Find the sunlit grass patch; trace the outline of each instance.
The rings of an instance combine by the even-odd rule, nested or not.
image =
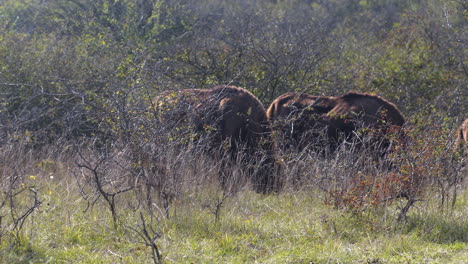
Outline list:
[[[407,220],[397,223],[395,209],[390,207],[372,210],[361,213],[334,208],[324,204],[322,198],[312,192],[302,191],[265,196],[244,190],[227,198],[223,203],[217,219],[213,211],[214,202],[221,193],[212,190],[205,192],[183,193],[173,207],[169,219],[159,210],[149,225],[160,234],[155,241],[166,263],[403,263],[462,263],[467,256],[466,195],[462,196],[450,213],[444,213],[432,202],[422,204],[409,214]],[[152,219],[147,212],[129,206],[129,200],[134,199],[131,193],[118,201],[119,225],[115,230],[108,207],[100,201],[88,208],[73,183],[65,181],[48,185],[41,197],[43,204],[26,223],[18,239],[4,237],[1,246],[1,262],[12,263],[147,263],[152,261],[151,250],[133,230],[140,224],[138,212],[142,212],[147,219]]]

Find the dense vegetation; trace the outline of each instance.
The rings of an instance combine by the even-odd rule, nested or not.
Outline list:
[[[464,0],[171,0],[3,0],[0,4],[0,258],[5,262],[131,262],[135,260],[161,262],[257,262],[262,263],[357,262],[361,263],[461,261],[466,258],[467,228],[467,197],[464,189],[463,152],[453,150],[454,130],[467,117],[468,85],[467,49],[468,41],[468,3]],[[220,190],[215,171],[219,164],[200,153],[179,150],[170,143],[161,144],[161,128],[150,109],[152,99],[163,91],[190,88],[209,88],[219,83],[245,87],[267,105],[280,94],[290,91],[303,91],[316,95],[339,95],[351,90],[376,93],[396,104],[408,120],[407,132],[412,138],[411,147],[391,157],[398,170],[382,171],[378,166],[356,167],[350,152],[327,161],[311,153],[282,153],[284,189],[279,195],[260,196],[243,189],[230,192]],[[232,174],[244,177],[242,168],[233,168]],[[151,164],[166,164],[157,170]],[[398,197],[403,189],[406,199]],[[169,142],[187,140],[170,138]]]

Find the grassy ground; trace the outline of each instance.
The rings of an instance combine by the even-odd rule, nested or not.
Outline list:
[[[162,213],[156,212],[153,221],[143,209],[148,229],[152,227],[160,236],[155,240],[165,263],[465,263],[468,258],[468,196],[466,191],[458,200],[454,209],[444,213],[436,205],[434,201],[419,202],[410,212],[407,220],[401,224],[395,221],[398,213],[396,206],[358,214],[327,207],[320,198],[310,192],[284,192],[279,195],[261,196],[246,190],[225,200],[216,220],[215,206],[220,193],[208,189],[188,194],[175,201],[169,218],[162,217]],[[87,203],[81,197],[75,184],[68,180],[42,179],[39,185],[44,186],[39,193],[43,203],[25,222],[20,232],[15,236],[5,235],[1,237],[0,260],[4,263],[152,263],[152,252],[135,230],[141,228],[140,210],[129,192],[117,201],[117,211],[120,221],[118,228],[114,228],[111,215],[105,204],[99,201],[86,211]]]

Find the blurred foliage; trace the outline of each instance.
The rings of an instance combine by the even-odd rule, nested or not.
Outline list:
[[[141,126],[132,120],[138,119],[153,97],[164,90],[193,87],[208,88],[216,84],[232,84],[250,89],[265,105],[284,92],[295,90],[318,94],[335,95],[351,90],[375,92],[396,103],[406,116],[429,112],[447,116],[447,122],[456,123],[466,112],[468,70],[466,64],[467,46],[468,3],[458,0],[407,1],[401,0],[288,0],[284,1],[268,0],[202,0],[198,1],[180,0],[3,0],[0,8],[0,135],[24,135],[25,131],[32,131],[37,142],[48,142],[59,136],[75,136],[116,133],[118,137]]]

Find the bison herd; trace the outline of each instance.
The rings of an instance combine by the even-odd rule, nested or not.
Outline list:
[[[157,97],[154,102],[158,120],[167,127],[167,133],[172,133],[171,138],[176,137],[185,144],[194,143],[201,145],[215,158],[228,156],[223,163],[223,168],[220,174],[234,162],[244,164],[252,173],[250,174],[253,187],[256,192],[263,193],[278,191],[282,185],[277,172],[281,166],[279,150],[303,150],[307,148],[326,157],[337,151],[344,141],[354,145],[359,149],[372,150],[372,154],[377,158],[384,158],[393,148],[395,143],[403,142],[405,137],[402,128],[405,122],[404,117],[395,105],[379,96],[365,93],[350,92],[340,96],[315,96],[304,93],[289,92],[276,98],[266,110],[260,101],[251,93],[245,89],[232,86],[217,86],[211,89],[190,89],[166,92]],[[466,120],[459,132],[458,144],[468,139],[468,124]],[[221,176],[219,181],[223,184],[226,176]]]
[[[373,145],[369,147],[379,152],[377,156],[384,156],[391,142],[386,138],[390,131],[399,132],[405,121],[402,115],[395,105],[378,96],[362,93],[351,92],[338,97],[320,96],[313,96],[308,94],[291,92],[282,95],[273,101],[267,111],[267,115],[275,131],[280,131],[281,135],[285,138],[286,146],[296,148],[312,147],[317,151],[321,152],[325,151],[332,152],[344,141],[357,143],[361,145],[365,143]],[[370,133],[374,134],[372,142],[363,142],[363,138]]]

